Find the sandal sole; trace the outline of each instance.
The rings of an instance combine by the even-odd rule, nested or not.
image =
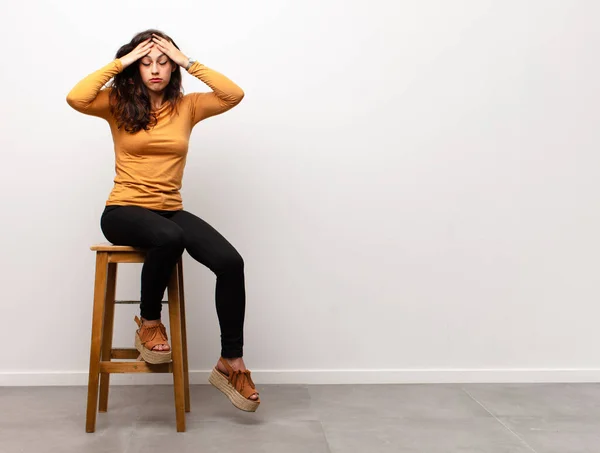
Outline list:
[[[211,384],[227,396],[234,406],[241,410],[254,413],[260,404],[260,401],[254,401],[246,398],[237,391],[225,376],[224,376],[214,367],[209,377],[209,383]]]
[[[172,361],[172,354],[171,350],[167,351],[153,351],[146,348],[142,345],[141,340],[139,336],[136,331],[135,338],[135,346],[138,351],[141,355],[143,360],[148,363],[153,364],[157,364],[168,363]]]

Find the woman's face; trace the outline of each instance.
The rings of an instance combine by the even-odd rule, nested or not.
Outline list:
[[[167,56],[160,51],[157,47],[153,47],[149,54],[148,54],[139,60],[139,71],[144,84],[150,90],[157,93],[162,92],[169,82],[171,77],[171,73],[176,69]]]

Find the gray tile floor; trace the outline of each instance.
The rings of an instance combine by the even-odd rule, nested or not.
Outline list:
[[[172,386],[112,386],[108,413],[98,414],[96,434],[86,434],[84,428],[86,387],[0,387],[0,453],[166,452],[291,453],[301,452],[320,453],[481,452],[600,453],[600,384],[478,384],[465,385],[258,385],[263,403],[255,414],[236,410],[219,391],[208,385],[196,385],[191,388],[192,412],[187,415],[187,433],[175,433]]]

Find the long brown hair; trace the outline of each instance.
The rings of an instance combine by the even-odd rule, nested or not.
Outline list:
[[[112,88],[110,95],[111,112],[116,117],[118,129],[122,127],[128,132],[135,133],[143,129],[148,130],[157,123],[157,117],[151,110],[151,104],[148,89],[144,84],[140,75],[138,62],[135,62],[114,77],[110,86]],[[170,81],[165,89],[163,102],[169,103],[169,113],[177,109],[177,104],[182,95],[182,77],[179,65],[169,59],[170,63],[177,68],[171,74]],[[173,42],[174,46],[179,49],[173,40],[166,34],[156,29],[149,29],[135,35],[130,42],[122,46],[117,52],[115,58],[123,57],[129,53],[145,40],[152,37],[153,33]]]

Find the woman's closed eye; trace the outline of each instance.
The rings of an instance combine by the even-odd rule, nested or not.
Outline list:
[[[158,63],[163,66],[167,64],[167,61],[163,62]],[[146,66],[150,66],[150,63],[142,63],[142,65]]]

